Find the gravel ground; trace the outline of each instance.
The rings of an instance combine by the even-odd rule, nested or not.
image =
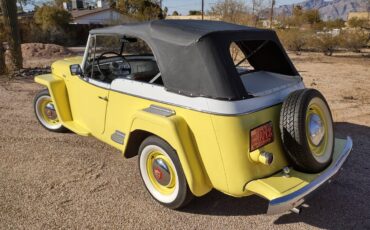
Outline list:
[[[174,211],[164,208],[151,199],[142,184],[137,165],[137,158],[126,160],[121,157],[120,152],[92,138],[81,137],[71,133],[63,134],[54,134],[43,129],[37,122],[32,109],[33,97],[41,87],[32,82],[32,79],[16,79],[9,82],[0,79],[0,229],[129,229],[270,229],[370,229],[370,179],[369,175],[370,131],[370,60],[362,58],[323,57],[317,54],[305,54],[292,57],[304,77],[307,86],[317,88],[322,91],[327,98],[334,114],[336,135],[340,137],[352,136],[354,141],[354,149],[343,171],[334,182],[323,187],[307,202],[307,206],[300,215],[290,213],[268,216],[264,214],[268,202],[255,196],[238,199],[230,197],[214,191],[201,198],[197,198],[186,208],[180,211]]]

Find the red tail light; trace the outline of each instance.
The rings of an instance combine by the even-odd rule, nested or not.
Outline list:
[[[251,152],[255,150],[272,142],[273,142],[273,127],[272,122],[268,122],[255,128],[250,131],[250,150]]]

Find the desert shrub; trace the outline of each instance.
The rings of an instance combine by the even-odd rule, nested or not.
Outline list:
[[[340,29],[344,27],[345,27],[345,21],[342,19],[336,19],[334,20],[329,20],[324,22],[324,27],[326,27],[328,29]]]
[[[363,48],[366,47],[367,44],[369,40],[369,34],[364,31],[358,30],[354,30],[356,31],[345,31],[341,33],[340,39],[340,43],[341,47],[354,52],[360,52],[362,47]]]
[[[334,36],[330,33],[322,32],[324,33],[314,35],[310,40],[309,46],[314,49],[322,52],[326,55],[331,57],[334,52],[339,46],[340,37],[338,36]]]
[[[365,27],[369,26],[368,24],[368,20],[363,18],[353,17],[348,20],[348,24],[350,27],[357,28]]]
[[[40,28],[38,29],[36,26],[33,28],[34,32],[37,32],[36,36],[42,41],[46,38],[52,43],[62,44],[68,37],[65,31],[72,19],[71,14],[67,11],[61,8],[53,6],[45,5],[36,10],[34,17],[34,23]]]
[[[301,52],[306,46],[309,40],[312,35],[312,33],[308,31],[303,31],[296,29],[292,29],[288,30],[282,30],[277,33],[279,37],[286,49],[293,51],[294,51],[299,55]]]

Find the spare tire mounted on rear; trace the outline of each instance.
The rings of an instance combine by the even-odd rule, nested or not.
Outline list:
[[[327,167],[331,162],[334,148],[334,137],[332,116],[328,105],[325,99],[321,93],[314,89],[303,89],[291,93],[285,100],[282,107],[280,115],[280,122],[281,138],[285,149],[290,158],[294,168],[301,171],[312,173],[316,173],[321,171]]]

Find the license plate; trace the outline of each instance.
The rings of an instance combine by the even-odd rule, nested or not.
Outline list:
[[[251,152],[268,144],[272,142],[273,142],[273,127],[272,122],[268,122],[255,128],[250,131],[250,150]]]

